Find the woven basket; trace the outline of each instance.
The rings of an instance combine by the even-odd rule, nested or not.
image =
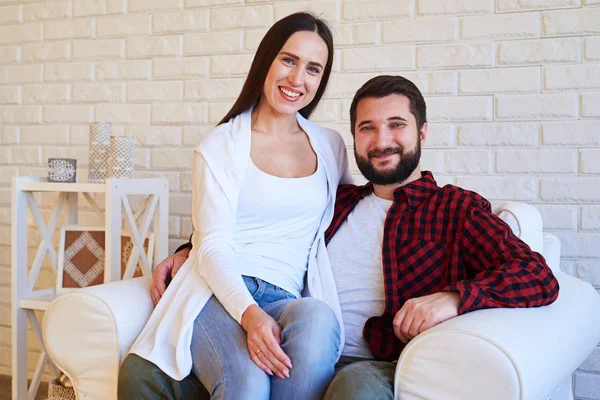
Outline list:
[[[55,381],[49,382],[48,393],[48,400],[76,400],[75,392],[73,388],[65,388],[60,385]]]

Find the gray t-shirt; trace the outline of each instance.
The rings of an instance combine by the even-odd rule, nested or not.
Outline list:
[[[370,194],[360,201],[333,237],[327,247],[339,297],[346,337],[343,355],[367,358],[374,358],[362,335],[365,322],[369,317],[382,315],[384,308],[385,297],[382,264],[382,246],[384,222],[389,208],[392,202]]]

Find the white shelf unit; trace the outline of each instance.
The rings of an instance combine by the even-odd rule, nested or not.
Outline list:
[[[34,289],[44,258],[49,253],[53,269],[57,271],[57,251],[52,242],[52,236],[55,230],[63,207],[67,204],[68,224],[78,224],[78,193],[82,194],[98,217],[99,223],[104,222],[105,234],[105,258],[104,283],[121,280],[121,233],[124,228],[130,233],[134,247],[133,252],[141,259],[143,275],[151,274],[155,265],[168,255],[168,206],[169,192],[167,179],[107,179],[105,184],[81,183],[51,183],[37,177],[15,177],[12,184],[12,289],[11,293],[12,325],[12,400],[34,400],[46,365],[50,365],[56,375],[60,373],[49,358],[45,350],[40,324],[34,311],[44,311],[57,296],[55,288],[39,290]],[[39,340],[42,350],[30,386],[28,382],[27,354],[28,350],[27,335],[28,321]],[[35,197],[34,192],[57,192],[59,196],[49,222],[45,222]],[[41,240],[35,257],[31,262],[28,258],[28,211],[30,211],[41,236]],[[147,258],[143,254],[143,240],[150,231],[155,238],[153,265],[149,265]],[[127,195],[144,195],[145,199],[134,213],[131,207]],[[94,193],[105,194],[105,208],[104,213],[94,200]]]

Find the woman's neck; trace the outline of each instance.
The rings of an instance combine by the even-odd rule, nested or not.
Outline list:
[[[264,104],[262,99],[252,112],[251,121],[251,129],[259,132],[271,134],[279,136],[292,134],[298,132],[300,128],[297,122],[296,114],[283,114],[276,112],[269,104]]]

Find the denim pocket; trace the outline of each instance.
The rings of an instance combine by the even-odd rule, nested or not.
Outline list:
[[[242,276],[243,280],[246,285],[248,290],[253,297],[257,295],[260,288],[259,281],[257,278],[248,276]]]

